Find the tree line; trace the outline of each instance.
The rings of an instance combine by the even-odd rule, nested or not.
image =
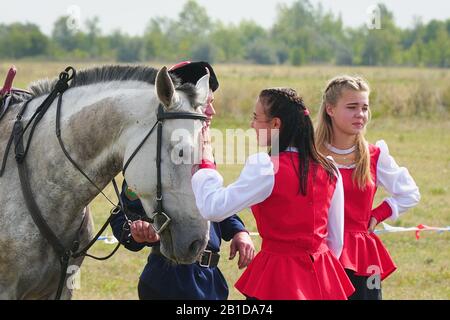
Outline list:
[[[450,18],[445,21],[433,20],[425,24],[418,17],[410,28],[401,28],[396,25],[393,13],[383,4],[378,5],[380,16],[380,29],[371,29],[364,25],[355,28],[344,26],[341,17],[323,9],[321,5],[314,6],[307,0],[298,0],[291,5],[283,4],[278,5],[276,18],[271,28],[264,28],[255,22],[244,20],[237,24],[227,24],[209,17],[206,9],[193,0],[187,0],[177,18],[156,17],[149,21],[142,35],[131,36],[118,30],[106,35],[99,29],[99,18],[95,17],[87,20],[82,28],[74,28],[68,22],[69,16],[62,16],[55,21],[52,34],[48,36],[41,32],[39,26],[29,23],[0,24],[0,58],[16,59],[33,57],[44,59],[113,60],[121,62],[139,62],[151,60],[173,61],[184,60],[206,60],[211,62],[302,65],[307,64],[362,65],[373,66],[403,66],[450,67]]]

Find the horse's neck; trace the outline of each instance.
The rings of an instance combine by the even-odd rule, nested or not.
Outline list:
[[[61,120],[62,139],[69,154],[98,187],[102,189],[121,171],[124,158],[125,149],[132,137],[142,138],[154,121],[155,115],[150,108],[156,102],[151,86],[134,82],[132,87],[128,84],[123,85],[101,84],[77,88],[67,91],[63,97]],[[49,216],[54,225],[65,226],[65,229],[77,226],[81,217],[79,213],[99,192],[69,161],[64,155],[55,135],[55,129],[56,103],[54,103],[33,138],[32,147],[27,162],[30,173],[30,179],[35,190],[35,195],[43,213]],[[41,144],[42,149],[33,144]]]

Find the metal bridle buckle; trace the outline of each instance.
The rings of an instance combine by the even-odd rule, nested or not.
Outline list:
[[[201,255],[198,261],[198,262],[201,267],[206,267],[206,268],[210,266],[211,261],[212,257],[212,251],[210,250],[204,250],[204,251]],[[208,255],[207,264],[203,263],[203,258],[205,253],[209,254]]]
[[[121,208],[120,206],[116,206],[112,208],[110,212],[111,215],[117,215],[119,212],[120,214]]]
[[[151,219],[154,221],[151,225],[155,232],[159,234],[167,227],[171,220],[171,219],[168,215],[163,212],[154,212],[150,218]],[[156,218],[157,215],[162,215],[165,220],[161,227],[159,229],[155,226]]]

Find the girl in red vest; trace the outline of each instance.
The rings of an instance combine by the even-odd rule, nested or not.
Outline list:
[[[406,168],[399,167],[390,154],[387,145],[383,140],[379,141],[374,145],[368,144],[364,136],[365,129],[370,116],[369,101],[370,90],[366,81],[359,77],[354,77],[343,75],[330,80],[323,94],[323,100],[319,114],[319,121],[316,134],[316,141],[319,151],[326,155],[332,156],[337,164],[342,176],[345,196],[345,212],[344,245],[340,260],[357,291],[349,299],[367,299],[374,300],[381,299],[381,281],[393,272],[396,267],[389,254],[379,238],[373,232],[376,225],[387,218],[396,219],[401,214],[418,203],[420,196],[417,186]],[[390,195],[379,205],[372,209],[375,194],[378,186],[382,186]]]
[[[343,188],[339,172],[331,161],[320,155],[315,148],[313,127],[308,111],[302,99],[291,89],[266,89],[261,92],[255,106],[252,127],[256,130],[259,146],[271,146],[271,154],[259,153],[249,157],[238,179],[224,188],[222,176],[215,170],[209,138],[206,132],[201,168],[192,176],[192,186],[200,213],[208,220],[219,221],[249,207],[253,213],[262,242],[261,249],[234,286],[249,299],[345,299],[353,293],[354,289],[338,259],[341,253],[343,242]],[[275,143],[281,152],[276,152]]]

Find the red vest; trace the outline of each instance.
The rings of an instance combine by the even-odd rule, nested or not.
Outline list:
[[[373,145],[369,145],[370,159],[370,171],[372,179],[375,183],[371,184],[367,184],[364,190],[360,189],[356,183],[353,183],[352,175],[355,169],[349,169],[341,168],[340,170],[343,180],[345,199],[345,231],[367,232],[368,224],[371,216],[371,212],[375,194],[377,190],[376,183],[377,164],[380,152],[379,148]]]
[[[374,145],[369,145],[370,159],[370,167],[373,184],[367,184],[365,190],[361,189],[353,182],[352,175],[355,169],[349,169],[341,168],[340,171],[342,176],[344,189],[345,205],[344,245],[340,260],[344,268],[355,271],[355,274],[361,276],[369,276],[374,274],[375,270],[379,270],[382,280],[394,271],[396,267],[386,249],[379,238],[374,233],[368,234],[368,228],[374,199],[377,188],[376,184],[377,178],[377,164],[380,153],[380,149]]]
[[[266,240],[284,241],[297,246],[310,253],[315,253],[325,241],[327,236],[328,209],[335,189],[336,178],[330,179],[326,171],[321,167],[315,164],[310,166],[307,187],[307,196],[300,194],[298,173],[293,169],[298,167],[298,152],[285,152],[279,156],[279,169],[275,176],[275,183],[271,196],[261,203],[255,205],[251,208],[256,220],[259,233],[263,240],[263,248]]]
[[[330,179],[326,171],[320,166],[310,164],[307,187],[307,195],[303,196],[299,191],[298,164],[298,152],[281,152],[278,158],[273,157],[274,167],[278,169],[275,174],[275,181],[272,193],[267,199],[251,208],[256,221],[258,230],[262,239],[262,248],[235,285],[237,289],[247,296],[262,299],[346,299],[354,290],[341,265],[326,245],[328,213],[336,182],[335,178]]]

